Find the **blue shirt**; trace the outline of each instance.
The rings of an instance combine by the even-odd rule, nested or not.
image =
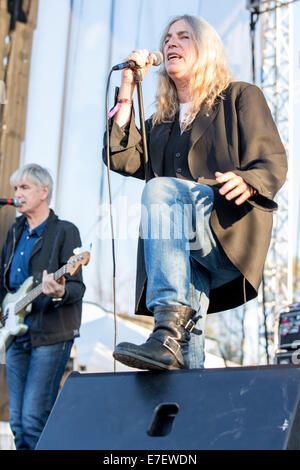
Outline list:
[[[10,290],[14,292],[17,291],[22,284],[29,276],[29,260],[32,249],[37,240],[40,238],[43,233],[48,220],[48,217],[43,223],[36,227],[31,231],[29,229],[28,223],[26,220],[22,234],[19,240],[12,260],[9,277],[9,284]],[[29,339],[29,328],[27,334],[16,338],[19,341],[24,341]],[[25,319],[25,323],[30,327],[31,320],[31,316],[29,313]]]

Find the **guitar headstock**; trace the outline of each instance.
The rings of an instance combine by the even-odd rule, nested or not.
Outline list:
[[[72,256],[68,261],[67,264],[67,273],[71,275],[72,276],[76,274],[79,270],[82,265],[86,265],[89,263],[90,257],[90,252],[84,252],[77,255]]]

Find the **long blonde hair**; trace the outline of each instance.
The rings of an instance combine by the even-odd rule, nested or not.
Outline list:
[[[203,20],[203,19],[188,15],[182,15],[172,19],[167,26],[162,36],[160,48],[163,53],[164,41],[171,25],[177,21],[182,20],[192,28],[193,34],[193,38],[198,57],[195,63],[193,72],[189,87],[192,99],[192,103],[186,127],[192,122],[203,104],[209,110],[213,106],[217,98],[222,98],[222,94],[229,84],[233,79],[228,67],[224,47],[220,37],[213,27]],[[179,107],[179,102],[175,85],[167,73],[164,64],[159,74],[158,87],[156,97],[156,111],[153,117],[153,125],[173,120]]]

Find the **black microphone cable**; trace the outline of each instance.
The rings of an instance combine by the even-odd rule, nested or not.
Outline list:
[[[134,62],[128,61],[112,67],[109,73],[107,81],[106,92],[106,143],[107,147],[106,152],[109,197],[110,213],[110,221],[112,240],[113,275],[113,293],[114,327],[114,346],[116,346],[117,334],[117,324],[116,301],[116,270],[115,247],[114,229],[113,220],[112,201],[112,197],[110,175],[110,146],[109,123],[109,108],[108,104],[110,80],[113,72],[127,67],[134,68]],[[138,87],[138,93],[140,116],[142,131],[142,136],[144,143],[146,138],[145,131],[142,101],[142,97],[140,85],[141,79],[136,78]],[[163,54],[159,51],[153,51],[151,54],[153,58],[153,65],[158,66],[163,62]],[[145,143],[144,148],[145,153],[147,156],[147,146]],[[114,358],[114,371],[116,371],[116,361]]]
[[[109,115],[108,117],[109,110],[108,103],[109,93],[109,89],[110,81],[113,70],[112,68],[108,76],[106,90],[106,143],[107,147],[106,151],[107,167],[107,176],[109,196],[110,216],[110,221],[112,241],[112,251],[113,273],[113,304],[114,326],[114,346],[116,346],[117,338],[117,324],[116,301],[116,266],[115,249],[114,226],[113,220],[112,201],[112,196],[110,174],[110,144],[109,121]],[[114,358],[114,372],[116,372],[116,361]]]

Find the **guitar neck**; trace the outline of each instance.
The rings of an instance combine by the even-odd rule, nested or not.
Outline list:
[[[39,285],[34,288],[24,297],[21,300],[16,303],[15,308],[15,314],[17,314],[24,310],[24,309],[42,294],[42,283],[39,284]],[[54,273],[54,278],[56,281],[60,279],[67,271],[67,267],[68,265],[66,264]]]

